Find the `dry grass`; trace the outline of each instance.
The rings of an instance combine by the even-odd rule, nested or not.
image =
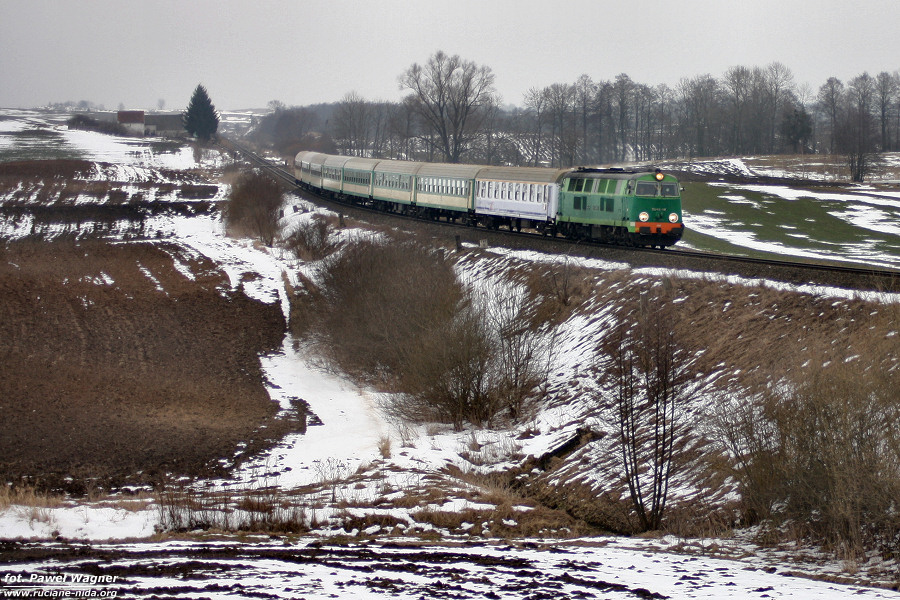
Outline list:
[[[249,486],[244,488],[201,492],[182,485],[168,485],[157,492],[156,503],[160,530],[168,532],[185,532],[199,530],[212,530],[229,532],[303,533],[309,530],[310,518],[305,507],[296,505],[278,488],[271,486]]]
[[[900,366],[900,305],[778,291],[764,285],[748,286],[710,280],[639,277],[627,272],[598,273],[594,271],[582,273],[580,299],[569,311],[601,318],[603,314],[637,314],[639,300],[669,304],[667,317],[682,349],[690,355],[691,369],[708,382],[708,405],[696,402],[691,409],[700,427],[682,462],[676,484],[710,491],[707,496],[671,503],[661,526],[680,535],[709,535],[724,532],[734,525],[734,513],[743,509],[746,520],[753,522],[761,517],[752,497],[746,495],[743,505],[725,502],[721,494],[732,487],[727,478],[735,476],[729,456],[711,442],[722,442],[708,418],[716,402],[730,398],[746,409],[749,398],[780,382],[813,382],[825,374],[847,371],[857,389],[866,389],[886,377],[895,379]],[[636,530],[626,491],[614,487],[594,489],[579,482],[586,467],[577,465],[587,454],[581,453],[578,460],[552,460],[548,470],[556,483],[548,484],[549,477],[532,477],[520,492],[546,506],[564,509],[580,520],[609,531],[632,533]],[[561,406],[588,391],[595,375],[588,371],[574,374],[564,389],[558,389],[554,404]],[[853,401],[849,388],[829,378],[816,396],[832,395],[845,406]],[[881,491],[892,484],[891,475],[867,491],[852,492],[851,497],[885,497]],[[758,471],[771,477],[757,482],[761,489],[779,489],[772,479],[778,472],[761,465]],[[895,525],[888,523],[868,539],[890,540],[895,534]],[[565,305],[557,294],[539,293],[554,298],[550,317]],[[821,510],[794,518],[812,523],[826,513]],[[529,286],[536,291],[548,277],[536,269],[535,281]],[[851,464],[854,450],[845,448],[842,463]],[[883,448],[898,446],[894,438],[884,438]],[[750,417],[734,409],[732,415],[747,423]],[[803,535],[810,534],[810,527],[794,528]],[[793,472],[809,472],[807,467],[794,467]],[[813,440],[813,432],[806,432],[804,439]],[[835,432],[832,424],[822,429]]]
[[[390,436],[384,436],[379,439],[377,447],[380,455],[383,459],[389,459],[391,456],[391,452],[392,442]]]
[[[8,484],[0,487],[0,510],[6,510],[12,505],[16,505],[34,508],[57,508],[65,505],[65,498],[63,495],[40,490],[37,489],[32,486],[13,486]]]
[[[835,181],[846,182],[851,178],[846,156],[842,155],[812,154],[785,154],[757,157],[743,158],[744,162],[752,168],[775,171],[785,171],[796,176],[829,182]],[[900,177],[900,167],[882,163],[875,168],[873,173],[875,180],[897,181]],[[873,179],[867,176],[867,180]]]
[[[749,406],[724,409],[718,420],[723,437],[736,460],[735,475],[741,483],[748,521],[769,520],[778,525],[790,524],[789,532],[796,540],[815,539],[842,557],[859,558],[872,549],[891,556],[900,555],[900,520],[897,516],[895,503],[900,494],[900,437],[895,426],[900,420],[900,409],[896,402],[897,377],[893,373],[880,371],[875,367],[840,363],[818,371],[803,379],[788,380],[762,393]],[[859,372],[870,372],[867,378],[859,378]]]
[[[860,360],[878,364],[880,369],[889,369],[900,364],[900,344],[890,332],[898,330],[896,324],[900,309],[898,305],[865,302],[861,300],[819,297],[778,290],[765,286],[736,286],[726,282],[685,279],[648,280],[621,273],[601,274],[590,299],[578,309],[593,313],[601,307],[617,307],[621,310],[634,311],[638,296],[647,295],[654,300],[666,296],[673,302],[673,326],[682,345],[699,352],[695,368],[701,372],[722,374],[718,380],[721,385],[734,384],[746,389],[780,379],[785,373],[808,372],[821,368],[823,364]]]

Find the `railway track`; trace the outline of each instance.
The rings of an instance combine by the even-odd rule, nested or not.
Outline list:
[[[407,220],[433,229],[435,235],[440,237],[441,231],[458,242],[492,245],[517,249],[527,249],[628,263],[634,267],[653,267],[707,271],[748,278],[769,279],[799,285],[828,285],[850,289],[892,293],[900,293],[900,270],[881,269],[822,262],[809,262],[739,256],[697,251],[676,247],[663,250],[608,245],[589,241],[575,241],[558,237],[541,236],[534,233],[484,229],[443,221],[429,221],[395,213],[386,213],[354,203],[345,203],[303,190],[318,201],[348,216],[365,219]],[[242,145],[229,140],[223,140],[223,145],[241,154],[258,167],[264,169],[291,187],[298,189],[293,172],[284,166],[265,159]]]

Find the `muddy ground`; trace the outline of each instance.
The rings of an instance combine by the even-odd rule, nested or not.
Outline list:
[[[223,545],[187,544],[180,548],[152,549],[38,547],[28,543],[4,542],[0,544],[0,557],[11,575],[21,574],[26,580],[33,575],[69,582],[94,577],[93,591],[119,597],[142,598],[235,597],[248,598],[361,597],[366,596],[474,599],[510,597],[539,599],[616,598],[665,599],[668,595],[604,578],[597,563],[584,562],[555,546],[534,556],[521,556],[517,550],[538,548],[534,543],[495,554],[485,542],[445,548],[399,543],[330,546],[317,543],[303,547],[286,543],[281,549],[264,543]],[[31,567],[34,561],[55,563],[52,573]],[[0,584],[0,592],[25,585],[14,583]],[[31,589],[44,591],[51,586],[42,581]]]
[[[280,346],[285,327],[280,307],[262,304],[232,290],[227,277],[212,262],[185,251],[174,242],[144,241],[123,242],[83,236],[50,241],[39,238],[0,242],[0,475],[4,481],[23,482],[76,493],[128,484],[155,484],[174,477],[219,475],[240,449],[249,453],[297,425],[275,419],[278,406],[268,398],[257,355]],[[181,273],[185,265],[189,266],[193,279]]]

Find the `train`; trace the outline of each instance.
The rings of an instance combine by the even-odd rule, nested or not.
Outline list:
[[[300,151],[294,159],[294,174],[297,184],[303,188],[334,199],[367,205],[380,210],[434,219],[439,219],[496,229],[503,227],[516,231],[535,230],[543,234],[632,246],[665,248],[679,242],[684,232],[681,203],[681,187],[676,177],[653,168],[642,169],[577,167],[563,169],[540,167],[518,167],[436,163],[332,155],[311,151]]]

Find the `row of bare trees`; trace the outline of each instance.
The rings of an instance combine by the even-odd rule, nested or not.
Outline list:
[[[519,107],[501,106],[491,68],[438,51],[423,64],[414,64],[397,78],[401,89],[410,92],[402,102],[369,101],[352,91],[330,108],[324,120],[309,108],[288,108],[276,101],[272,115],[261,123],[257,133],[287,154],[301,147],[335,151],[350,155],[435,161],[558,166],[701,156],[814,152],[847,154],[854,180],[865,176],[874,153],[900,149],[900,71],[872,76],[865,72],[846,83],[832,77],[815,92],[807,85],[798,85],[790,69],[777,61],[765,67],[734,66],[718,78],[706,74],[680,80],[675,86],[641,84],[623,73],[610,80],[596,81],[584,74],[572,83],[558,83],[528,90]]]
[[[864,72],[845,85],[833,77],[814,95],[807,85],[797,85],[789,68],[776,62],[764,68],[738,66],[730,68],[719,80],[707,74],[680,81],[673,89],[664,84],[653,87],[638,83],[623,73],[611,81],[594,82],[585,74],[573,84],[556,84],[527,92],[524,107],[511,115],[520,122],[515,130],[521,137],[522,163],[559,165],[701,156],[814,152],[839,153],[857,157],[900,148],[900,72],[882,72],[875,78]],[[852,169],[855,180],[861,170]]]

